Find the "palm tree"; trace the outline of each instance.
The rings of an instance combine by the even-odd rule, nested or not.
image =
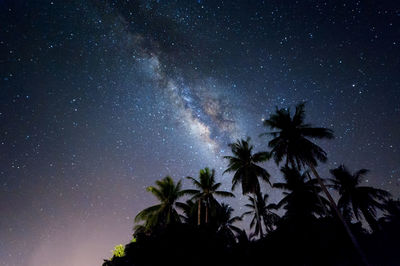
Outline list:
[[[276,109],[275,113],[270,116],[270,118],[264,121],[264,125],[272,129],[273,131],[261,135],[269,135],[274,138],[267,143],[271,149],[271,154],[274,158],[277,164],[281,163],[286,158],[285,166],[290,164],[294,167],[300,169],[305,166],[309,167],[311,171],[318,181],[319,184],[330,203],[331,208],[334,209],[337,215],[344,227],[351,240],[363,259],[364,263],[368,265],[366,258],[361,249],[350,228],[337,207],[335,202],[323,183],[321,178],[315,168],[319,162],[327,162],[326,152],[320,147],[312,142],[310,139],[333,139],[333,131],[322,127],[314,127],[304,122],[305,118],[305,103],[301,103],[296,106],[295,114],[292,116],[289,109]]]
[[[298,169],[285,166],[281,170],[286,183],[275,183],[272,187],[285,190],[283,199],[279,202],[277,206],[286,209],[285,218],[309,218],[316,214],[321,216],[324,211],[324,209],[321,203],[326,205],[329,204],[326,199],[317,197],[321,190],[321,189],[317,184],[317,179],[308,180],[307,174],[306,172],[300,173]]]
[[[272,136],[273,138],[268,144],[271,149],[271,153],[277,164],[286,159],[285,166],[290,165],[299,169],[306,166],[317,166],[317,161],[326,162],[327,158],[325,151],[317,145],[310,141],[310,139],[333,139],[333,131],[328,129],[319,127],[312,127],[311,125],[304,122],[305,118],[305,103],[299,103],[292,118],[290,109],[276,109],[275,113],[270,116],[270,118],[264,121],[264,125],[272,129],[272,132],[261,134],[261,136],[266,135]]]
[[[254,226],[255,228],[254,235],[260,235],[260,239],[263,237],[261,229],[263,223],[267,232],[271,232],[279,220],[280,216],[271,211],[277,209],[277,204],[267,204],[268,200],[268,194],[264,194],[264,196],[258,194],[256,200],[252,196],[248,196],[249,202],[251,203],[244,205],[252,210],[243,213],[243,216],[253,215],[250,225],[251,230]],[[260,216],[259,221],[257,218],[257,211]]]
[[[239,140],[235,143],[229,144],[232,152],[233,156],[225,156],[224,158],[229,160],[228,168],[223,173],[231,172],[235,172],[232,181],[232,192],[238,183],[241,183],[243,195],[248,194],[253,194],[254,201],[256,196],[260,191],[260,186],[258,178],[260,178],[264,181],[270,184],[269,179],[270,175],[265,169],[257,164],[265,161],[269,159],[269,155],[267,152],[263,152],[253,153],[253,146],[249,144],[250,138],[245,139],[247,140]],[[260,216],[256,207],[256,212],[257,220],[260,221]],[[260,235],[262,235],[262,228],[260,228]],[[256,205],[256,202],[253,203]]]
[[[228,239],[230,239],[234,241],[235,237],[235,236],[234,232],[238,234],[241,232],[241,231],[242,230],[233,224],[242,220],[242,217],[236,216],[232,217],[232,212],[233,214],[234,209],[227,204],[223,203],[221,203],[217,208],[216,219],[217,225],[218,227],[217,232]]]
[[[295,167],[300,170],[305,167],[309,167],[317,179],[321,187],[328,198],[331,202],[332,207],[335,208],[335,203],[322,181],[315,168],[317,165],[317,161],[326,162],[327,158],[325,151],[317,145],[310,141],[310,138],[315,139],[333,139],[333,132],[329,129],[318,127],[312,127],[311,125],[304,122],[305,118],[305,103],[301,103],[296,106],[296,109],[293,118],[289,109],[276,109],[276,112],[270,116],[270,118],[264,121],[264,125],[267,126],[273,130],[272,132],[265,133],[261,135],[270,135],[274,138],[269,141],[268,145],[272,149],[270,153],[274,158],[278,165],[282,160],[286,159],[285,166],[291,165],[293,168]]]
[[[364,180],[365,176],[369,171],[365,169],[362,169],[352,174],[349,171],[343,164],[337,168],[330,170],[331,173],[334,178],[329,180],[332,182],[331,186],[339,192],[340,196],[338,203],[339,209],[346,210],[351,210],[357,220],[361,221],[360,213],[361,213],[374,232],[378,229],[378,224],[376,220],[376,209],[384,210],[384,206],[383,201],[389,198],[390,195],[387,191],[367,186],[361,186],[362,181]]]
[[[222,183],[216,183],[215,176],[215,170],[213,169],[210,171],[209,167],[204,169],[200,170],[199,177],[199,181],[192,177],[188,177],[198,189],[199,190],[190,190],[190,193],[194,195],[193,199],[197,199],[198,203],[198,226],[201,222],[201,206],[204,201],[205,207],[205,223],[208,224],[209,210],[211,205],[215,203],[214,195],[222,197],[234,197],[234,193],[218,190]]]
[[[176,185],[171,177],[168,176],[163,179],[156,181],[156,186],[148,186],[147,191],[151,192],[161,203],[145,209],[138,213],[135,218],[135,222],[145,221],[145,224],[137,226],[137,228],[143,230],[147,230],[151,229],[155,227],[161,227],[172,223],[176,223],[180,222],[180,218],[178,213],[175,208],[178,199],[183,196],[189,193],[187,190],[182,190],[181,180]]]
[[[183,222],[187,224],[196,225],[197,223],[197,214],[198,204],[192,200],[190,200],[192,199],[188,200],[184,203],[180,202],[177,202],[176,205],[179,209],[181,209],[183,213],[180,217]]]

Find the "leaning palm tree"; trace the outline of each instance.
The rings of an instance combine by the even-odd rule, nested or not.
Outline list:
[[[267,204],[268,200],[268,193],[263,196],[259,194],[255,200],[252,196],[248,196],[250,203],[246,204],[246,208],[247,207],[251,209],[243,214],[243,216],[254,215],[250,223],[250,228],[255,227],[254,235],[260,235],[260,239],[263,237],[261,228],[262,229],[263,223],[267,233],[270,232],[274,229],[274,227],[278,222],[281,217],[272,211],[277,209],[277,204]],[[260,218],[258,221],[256,213],[259,212]]]
[[[161,202],[158,204],[145,209],[138,213],[135,218],[135,222],[139,222],[144,221],[144,225],[138,225],[137,228],[143,230],[149,230],[156,227],[160,227],[165,226],[172,223],[176,223],[180,222],[180,218],[178,213],[175,208],[178,199],[184,195],[188,194],[188,190],[182,190],[181,180],[176,185],[171,177],[168,176],[163,179],[156,181],[156,186],[149,186],[146,190],[150,192]]]
[[[253,153],[253,146],[249,144],[251,138],[247,138],[246,140],[241,139],[236,142],[229,145],[231,149],[233,156],[225,156],[224,158],[229,160],[228,168],[223,173],[231,172],[235,172],[232,181],[232,192],[238,183],[241,183],[243,195],[248,194],[253,194],[254,201],[256,196],[260,191],[260,184],[258,178],[260,178],[264,181],[270,184],[269,180],[270,174],[263,168],[257,164],[265,161],[269,159],[269,155],[267,152],[263,152]],[[260,216],[256,207],[256,212],[257,220],[260,221]],[[262,235],[262,228],[260,228],[261,232],[260,234]],[[256,205],[255,201],[253,205]]]
[[[341,221],[358,252],[359,252],[365,264],[368,264],[365,256],[362,251],[349,226],[343,217],[336,204],[323,182],[316,169],[318,162],[327,162],[326,152],[320,147],[312,142],[313,139],[333,139],[333,134],[332,130],[320,127],[314,127],[304,122],[305,118],[305,103],[301,103],[296,106],[295,115],[291,115],[290,109],[277,109],[268,119],[264,121],[264,125],[273,131],[262,134],[272,136],[272,140],[270,140],[268,144],[271,149],[270,153],[274,158],[278,166],[284,159],[286,166],[290,165],[299,169],[303,167],[309,167],[329,201],[332,209],[334,209],[338,217]]]
[[[209,218],[209,210],[215,202],[214,196],[227,197],[234,197],[234,194],[230,192],[218,190],[222,184],[216,182],[215,177],[215,170],[213,169],[210,171],[209,167],[204,169],[200,170],[199,179],[197,180],[192,177],[186,177],[193,182],[194,186],[198,188],[198,190],[190,190],[190,194],[194,194],[193,199],[196,199],[198,202],[198,225],[202,224],[201,223],[201,206],[203,202],[205,206],[205,222],[207,225]]]
[[[331,186],[339,192],[340,197],[338,204],[339,209],[346,210],[351,209],[354,216],[358,221],[361,221],[360,212],[362,214],[372,230],[375,231],[379,228],[376,218],[376,209],[384,210],[384,201],[388,199],[390,195],[387,191],[368,186],[361,186],[361,184],[368,172],[366,169],[362,169],[352,174],[343,164],[337,168],[330,170],[331,173],[334,178],[329,180],[333,183]]]

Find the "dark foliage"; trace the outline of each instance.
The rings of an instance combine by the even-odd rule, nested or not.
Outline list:
[[[212,228],[205,226],[198,227],[186,224],[169,225],[166,229],[155,232],[150,236],[143,234],[137,236],[137,242],[128,244],[125,250],[126,256],[119,258],[114,258],[110,261],[105,262],[103,266],[137,266],[170,265],[236,265],[240,266],[273,265],[352,265],[363,265],[360,260],[341,224],[335,218],[310,218],[309,220],[296,223],[281,223],[278,229],[270,233],[261,240],[250,241],[244,232],[237,234],[240,241],[231,246],[227,245],[228,239],[223,235],[219,234]],[[393,226],[385,232],[375,233],[371,235],[365,232],[359,224],[353,224],[352,229],[366,252],[371,265],[399,265],[399,259],[397,255],[398,240],[400,236],[399,224]]]
[[[327,208],[328,202],[326,199],[318,195],[321,191],[321,190],[316,179],[309,180],[306,173],[301,173],[295,168],[284,167],[281,169],[286,183],[275,183],[272,187],[284,190],[283,195],[284,196],[278,204],[278,207],[283,207],[286,211],[283,219],[290,219],[294,221],[306,219],[315,215],[321,216],[324,212],[324,207]]]
[[[338,202],[338,206],[342,211],[347,219],[351,219],[353,213],[356,219],[360,221],[361,219],[360,213],[362,213],[365,219],[373,231],[374,230],[378,230],[379,226],[376,220],[376,209],[383,210],[385,207],[382,202],[390,197],[390,194],[386,191],[368,186],[362,186],[361,183],[368,172],[366,169],[362,169],[352,174],[348,170],[343,164],[339,167],[331,170],[331,173],[334,178],[330,180],[332,184],[331,186],[339,192],[340,198]]]
[[[316,166],[318,161],[325,162],[327,159],[327,154],[322,148],[312,142],[313,139],[333,139],[333,131],[325,128],[317,127],[305,123],[305,103],[301,103],[296,106],[296,109],[292,117],[289,107],[288,109],[277,109],[270,117],[270,118],[264,121],[264,125],[272,130],[272,131],[262,134],[263,135],[271,136],[273,138],[267,143],[271,150],[270,152],[277,164],[278,164],[285,159],[285,164],[286,166],[290,165],[299,169],[303,167],[312,165]]]
[[[221,184],[216,182],[215,171],[208,168],[201,170],[198,179],[189,177],[196,189],[183,190],[180,182],[176,183],[169,177],[156,182],[157,187],[148,187],[149,191],[158,198],[159,204],[145,209],[138,214],[136,221],[145,223],[137,225],[134,233],[135,241],[125,246],[125,250],[109,260],[105,260],[103,266],[151,266],[155,265],[194,266],[253,266],[259,265],[328,266],[380,265],[385,266],[400,265],[400,258],[398,254],[398,242],[400,238],[400,200],[390,199],[389,193],[381,189],[362,185],[362,180],[368,170],[361,170],[352,174],[344,166],[331,170],[332,176],[329,186],[339,192],[338,208],[324,185],[326,180],[321,178],[315,169],[317,162],[325,162],[327,158],[325,151],[310,141],[316,139],[328,139],[333,137],[331,130],[312,127],[304,122],[304,104],[299,104],[293,116],[288,109],[279,109],[264,123],[274,131],[268,133],[274,138],[269,142],[270,152],[254,152],[249,138],[240,140],[230,145],[232,156],[225,156],[228,161],[228,167],[225,173],[232,173],[232,190],[239,184],[242,188],[242,195],[247,194],[249,201],[246,212],[242,216],[251,216],[250,229],[255,231],[250,233],[239,228],[236,223],[242,221],[242,217],[233,216],[233,209],[228,205],[217,201],[213,196],[232,197],[232,193],[220,190]],[[270,184],[270,174],[260,165],[272,156],[278,165],[282,161],[286,161],[285,166],[281,168],[285,182],[272,184],[272,189],[281,189],[284,197],[276,204],[268,202],[268,194],[261,192],[260,179]],[[177,201],[184,195],[191,195],[191,199],[183,203]],[[365,229],[366,222],[373,229],[372,234]],[[317,179],[312,179],[308,173],[308,166]],[[285,213],[281,217],[274,211],[279,209]],[[382,213],[382,217],[378,219],[377,209]],[[327,198],[320,195],[323,190]]]

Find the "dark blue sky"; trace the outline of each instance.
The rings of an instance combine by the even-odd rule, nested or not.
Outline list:
[[[177,180],[188,175],[196,176],[199,170],[207,166],[214,168],[225,188],[230,188],[231,176],[221,175],[227,164],[221,157],[230,153],[226,144],[240,137],[251,136],[257,150],[267,150],[267,140],[257,136],[265,130],[261,123],[277,107],[288,107],[307,100],[307,121],[316,125],[333,128],[336,139],[319,143],[328,153],[329,162],[319,167],[320,174],[327,177],[329,169],[344,163],[352,170],[370,168],[368,184],[389,190],[397,199],[400,188],[400,5],[392,1],[287,1],[100,1],[96,0],[52,1],[2,1],[0,5],[0,211],[0,265],[99,265],[115,244],[129,242],[134,217],[138,211],[155,201],[144,188],[168,173]],[[275,181],[280,180],[279,170],[272,162],[265,165]],[[244,203],[238,190],[236,199],[229,201],[239,214]],[[275,202],[281,194],[264,187]]]

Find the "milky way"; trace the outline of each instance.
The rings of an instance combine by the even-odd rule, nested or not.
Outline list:
[[[139,5],[135,2],[119,3],[110,2],[100,6],[107,15],[112,14],[110,22],[122,30],[120,39],[129,38],[123,48],[134,56],[132,62],[139,65],[156,88],[163,92],[159,96],[158,106],[169,105],[169,111],[174,113],[174,119],[180,122],[192,139],[200,141],[196,149],[206,148],[206,152],[216,153],[217,158],[220,151],[220,145],[234,141],[239,135],[232,110],[221,99],[221,93],[225,90],[217,81],[197,70],[197,66],[191,67],[194,63],[199,64],[201,60],[193,61],[194,41],[184,40],[183,34],[177,31],[179,26],[175,21],[162,16],[152,9],[157,9],[153,2],[148,5]],[[143,24],[154,25],[142,30]],[[163,39],[158,35],[166,35]],[[188,51],[187,46],[193,47]]]
[[[228,142],[250,135],[256,151],[267,149],[267,140],[258,136],[267,130],[261,124],[277,107],[289,107],[306,100],[307,122],[334,129],[336,139],[319,143],[328,153],[328,162],[318,168],[322,176],[328,177],[330,169],[344,163],[352,170],[367,168],[371,170],[366,183],[389,190],[395,197],[399,197],[400,171],[400,32],[400,8],[396,1],[363,2],[359,1],[214,1],[100,1],[96,0],[44,1],[2,0],[0,4],[0,150],[0,265],[36,266],[101,265],[103,258],[109,258],[114,245],[128,242],[131,238],[134,215],[156,201],[144,188],[169,174],[176,180],[197,175],[200,169],[208,166],[215,169],[224,188],[230,189],[231,175],[221,175],[227,165],[222,156],[229,154]],[[246,200],[237,189],[237,198],[229,201],[239,215]],[[274,182],[281,179],[279,170],[271,161],[266,166]],[[265,186],[273,201],[277,201],[281,194]]]

